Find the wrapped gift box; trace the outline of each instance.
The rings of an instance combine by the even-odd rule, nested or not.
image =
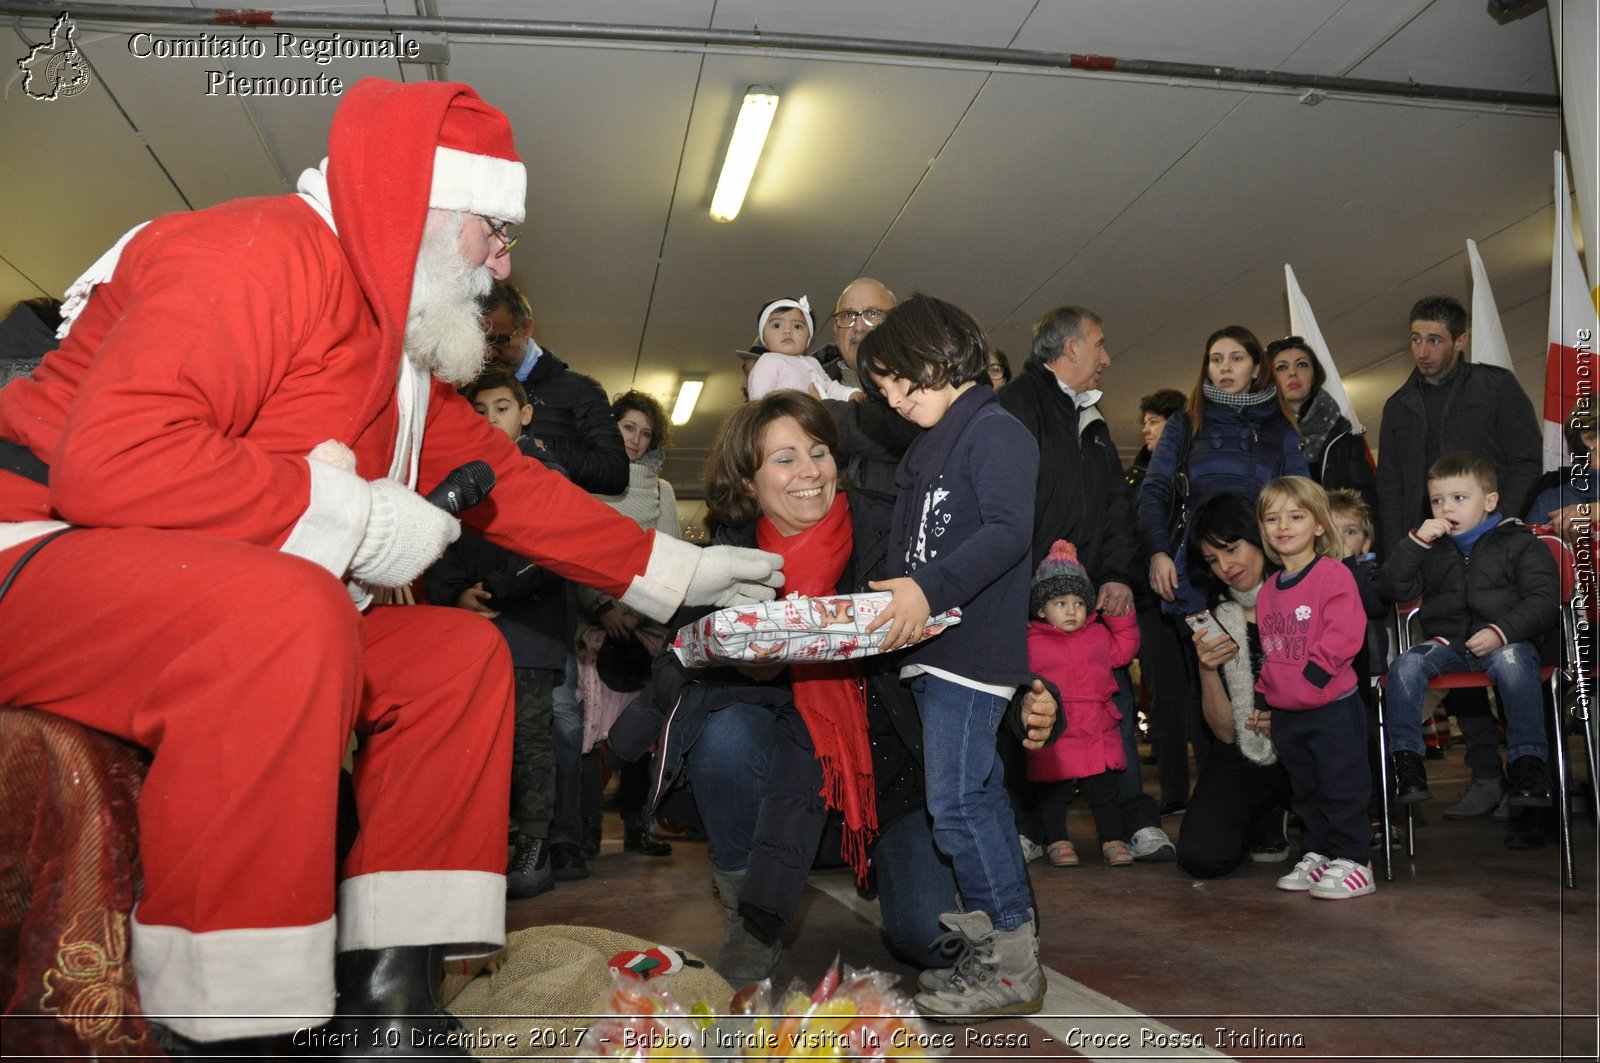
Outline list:
[[[843,661],[879,653],[887,631],[864,631],[892,600],[888,591],[813,598],[795,596],[770,602],[724,608],[678,630],[672,647],[683,664],[692,667],[728,662],[777,663]],[[959,608],[931,617],[924,630],[925,638],[960,622]]]

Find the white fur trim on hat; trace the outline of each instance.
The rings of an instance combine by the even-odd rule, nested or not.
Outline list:
[[[439,145],[435,150],[432,184],[429,199],[429,208],[467,212],[510,223],[521,223],[525,218],[526,170],[521,162],[486,155],[474,154]]]
[[[801,311],[805,320],[809,333],[815,337],[815,329],[808,299],[805,295],[798,300],[786,299],[776,300],[765,307],[758,318],[758,328],[757,343],[764,343],[764,331],[765,325],[774,311],[779,309],[794,308]]]

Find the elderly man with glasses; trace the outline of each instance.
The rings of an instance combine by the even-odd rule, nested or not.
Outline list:
[[[534,412],[526,434],[536,448],[550,453],[575,484],[592,493],[619,494],[627,489],[629,478],[628,459],[605,392],[595,379],[574,371],[550,349],[534,340],[535,319],[525,295],[506,281],[498,281],[480,303],[491,359],[510,368],[525,388]]]
[[[857,352],[862,339],[886,317],[897,303],[894,294],[884,285],[875,279],[863,277],[852,281],[842,292],[830,318],[837,343],[827,345],[816,355],[827,375],[847,385],[862,388],[870,398],[868,402],[823,401],[839,426],[839,443],[836,456],[853,487],[892,500],[897,492],[894,477],[900,458],[921,430],[890,409],[870,382],[862,381],[857,371]]]

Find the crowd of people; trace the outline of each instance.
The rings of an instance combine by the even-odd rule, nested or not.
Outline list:
[[[1101,317],[1070,304],[1045,313],[1016,372],[971,316],[949,302],[858,277],[841,291],[821,350],[807,296],[767,302],[744,361],[747,401],[722,423],[703,472],[710,546],[684,542],[674,487],[660,475],[670,428],[656,399],[632,390],[614,399],[539,341],[531,302],[507,282],[525,178],[504,117],[462,85],[359,83],[335,115],[327,164],[301,176],[298,193],[157,219],[128,236],[71,291],[59,349],[0,397],[0,638],[31,649],[0,662],[0,697],[114,733],[154,753],[141,807],[145,884],[131,934],[143,1005],[173,1050],[379,1014],[400,1039],[452,1028],[435,995],[442,958],[490,952],[504,940],[504,905],[588,876],[598,852],[601,771],[615,773],[627,855],[666,857],[657,813],[703,834],[727,933],[715,967],[737,984],[772,973],[813,866],[847,866],[878,900],[892,947],[922,969],[914,1004],[927,1017],[960,1023],[1039,1010],[1045,991],[1029,865],[1080,866],[1067,811],[1079,793],[1089,803],[1103,865],[1171,863],[1200,878],[1289,858],[1292,816],[1300,851],[1276,887],[1335,901],[1373,892],[1372,846],[1389,838],[1375,810],[1374,680],[1387,673],[1396,799],[1429,800],[1421,727],[1429,678],[1485,671],[1499,692],[1507,762],[1485,697],[1452,696],[1474,781],[1446,816],[1540,809],[1553,801],[1536,669],[1559,650],[1556,563],[1527,525],[1588,536],[1596,493],[1585,457],[1544,484],[1533,406],[1508,372],[1468,361],[1466,311],[1449,296],[1419,300],[1408,320],[1415,369],[1384,407],[1379,464],[1330,390],[1323,357],[1297,336],[1265,345],[1236,324],[1204,339],[1194,386],[1141,399],[1142,451],[1126,470],[1099,404],[1111,358]],[[858,592],[886,592],[882,652],[847,663],[687,667],[670,651],[671,630],[721,605]],[[487,462],[498,479],[485,501],[455,510],[422,493],[471,461]],[[339,765],[353,734],[358,831],[334,881]],[[1396,602],[1421,598],[1419,644],[1391,663],[1382,624]],[[1140,663],[1161,799],[1141,782],[1134,659]],[[1594,448],[1592,414],[1572,420],[1575,454]],[[931,638],[928,617],[955,607],[963,622]],[[396,602],[415,583],[432,607]]]

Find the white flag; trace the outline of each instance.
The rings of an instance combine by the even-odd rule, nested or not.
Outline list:
[[[1513,369],[1508,345],[1486,271],[1474,241],[1470,239],[1466,241],[1473,281],[1471,316],[1470,360],[1475,364],[1498,366],[1509,371]]]
[[[1346,392],[1340,375],[1309,305],[1297,282],[1291,266],[1286,263],[1285,268],[1291,331],[1303,339],[1321,364],[1326,377],[1323,387],[1336,401],[1341,412],[1350,423],[1354,434],[1365,434],[1365,429],[1359,420]]]

